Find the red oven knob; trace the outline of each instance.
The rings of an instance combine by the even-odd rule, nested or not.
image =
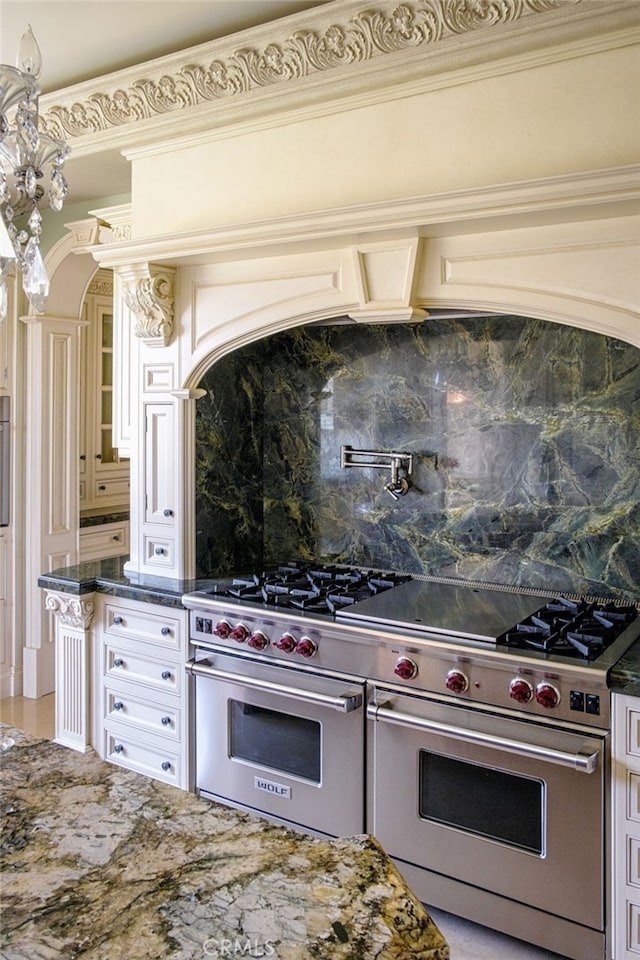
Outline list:
[[[217,636],[221,638],[227,638],[231,632],[232,628],[231,624],[226,619],[222,619],[216,623],[213,633]]]
[[[457,694],[465,693],[469,686],[469,681],[465,674],[456,669],[452,669],[447,674],[445,682],[446,688]]]
[[[268,638],[261,630],[257,630],[252,633],[247,642],[247,646],[256,650],[263,650],[268,646],[269,642]]]
[[[548,709],[556,707],[560,700],[560,693],[556,687],[547,682],[541,682],[536,686],[535,693],[535,698],[538,704]]]
[[[509,686],[509,694],[512,699],[519,703],[529,703],[533,697],[533,687],[525,678],[517,677],[512,679]]]
[[[274,644],[275,647],[288,654],[293,653],[296,648],[297,642],[295,638],[292,634],[285,632]]]
[[[298,654],[306,658],[310,658],[314,656],[317,651],[317,645],[314,640],[306,636],[303,636],[296,646],[295,651]]]
[[[408,657],[399,657],[396,662],[394,668],[394,674],[404,680],[410,680],[416,677],[418,673],[418,667],[414,660]]]
[[[244,643],[250,633],[250,631],[246,625],[242,623],[238,623],[229,633],[229,638],[230,638],[239,643]]]

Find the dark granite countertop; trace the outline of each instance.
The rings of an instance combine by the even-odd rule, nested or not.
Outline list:
[[[129,522],[129,512],[121,512],[106,514],[80,517],[79,525],[80,529],[98,526],[115,523]]]
[[[241,813],[100,760],[96,755],[79,753],[0,724],[0,733],[13,737],[16,743],[0,755],[2,770],[0,790],[3,925],[0,934],[0,955],[6,960],[25,960],[81,957],[85,960],[194,960],[235,955],[300,960],[370,960],[449,960],[449,949],[440,932],[375,839],[366,835],[333,840],[309,838],[250,814]]]
[[[113,596],[170,606],[180,607],[182,594],[207,586],[212,581],[203,579],[180,580],[140,574],[125,574],[124,567],[128,557],[122,556],[95,561],[84,562],[74,566],[58,569],[42,575],[38,578],[38,586],[48,589],[76,595],[80,595],[98,592]]]
[[[608,684],[612,692],[629,696],[640,697],[640,641],[639,639],[611,669],[608,678]]]

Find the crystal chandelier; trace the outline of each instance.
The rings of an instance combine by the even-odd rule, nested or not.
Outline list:
[[[39,90],[37,82],[42,63],[40,50],[30,26],[20,41],[15,67],[0,64],[0,321],[6,313],[7,296],[6,277],[15,264],[22,275],[23,288],[34,311],[43,312],[49,290],[49,282],[39,246],[42,220],[39,204],[46,193],[41,183],[46,167],[51,167],[47,198],[51,209],[60,211],[68,191],[67,183],[61,169],[69,152],[67,144],[39,130]]]

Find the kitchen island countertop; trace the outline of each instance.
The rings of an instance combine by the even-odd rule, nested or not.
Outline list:
[[[610,670],[608,678],[608,684],[613,693],[636,697],[640,697],[640,640],[638,640]]]
[[[1,725],[1,731],[16,741],[1,757],[3,913],[0,954],[6,960],[51,960],[62,957],[84,960],[186,960],[228,956],[365,960],[447,960],[450,954],[444,938],[376,841],[367,835],[327,841],[301,835],[257,817],[218,805],[98,759]]]

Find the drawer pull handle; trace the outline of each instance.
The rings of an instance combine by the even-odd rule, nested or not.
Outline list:
[[[123,625],[124,621],[124,618],[120,615],[115,615],[113,619],[113,624],[116,625]]]
[[[120,657],[118,657],[114,659],[114,667],[120,667],[124,666],[124,659]]]
[[[162,764],[162,770],[166,772],[170,770],[172,766],[170,762],[165,760]]]
[[[159,546],[155,548],[154,553],[159,556],[164,555],[166,550],[162,547]]]
[[[115,701],[113,705],[113,709],[117,711],[120,711],[124,709],[124,703],[121,701]]]
[[[173,510],[168,508],[164,509],[163,513],[164,517],[172,517],[173,515]]]
[[[161,632],[162,636],[167,636],[171,635],[171,628],[167,626],[163,626],[165,627],[162,627]]]
[[[161,718],[161,722],[163,726],[167,726],[170,725],[171,721],[171,717],[169,716],[164,716]]]
[[[170,680],[171,678],[171,672],[168,670],[166,670],[162,672],[161,676],[163,680]]]
[[[104,491],[106,490],[106,486],[104,485],[99,485],[98,488],[99,491]]]
[[[117,542],[119,542],[120,538],[119,534],[115,534],[112,539]]]
[[[124,751],[124,747],[123,744],[119,743],[114,745],[114,752],[118,754],[122,753]]]

